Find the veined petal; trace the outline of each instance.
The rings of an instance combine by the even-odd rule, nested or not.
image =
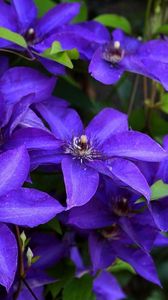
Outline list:
[[[148,184],[144,176],[140,171],[136,165],[130,161],[123,159],[116,158],[105,162],[101,161],[96,161],[88,162],[87,165],[94,169],[98,172],[109,177],[117,183],[122,186],[123,185],[129,187],[135,191],[145,196],[145,197],[149,202],[150,198],[150,189]]]
[[[50,10],[41,18],[37,24],[36,29],[38,37],[39,36],[44,36],[52,32],[58,27],[68,23],[70,21],[78,14],[80,8],[80,4],[78,3],[64,3],[57,5],[57,6]]]
[[[23,0],[25,1],[19,0],[12,0],[12,4],[16,12],[20,26],[21,30],[24,32],[28,29],[33,27],[35,20],[37,16],[37,9],[35,5],[33,0]]]
[[[160,280],[159,280],[154,263],[150,255],[146,253],[140,249],[136,249],[124,246],[123,244],[115,242],[115,245],[113,244],[116,254],[119,258],[129,263],[135,270],[139,275],[143,277],[147,280],[152,282],[160,286],[161,286]]]
[[[163,231],[167,231],[168,229],[168,220],[167,216],[168,210],[168,198],[164,198],[159,200],[151,201],[151,212],[154,220],[159,229]]]
[[[21,189],[12,190],[5,195],[0,197],[0,221],[3,222],[15,224],[19,225],[24,226],[34,227],[47,222],[58,214],[64,210],[64,207],[56,200],[50,196],[46,193],[34,189],[26,188],[19,188]]]
[[[93,271],[93,272],[97,272],[99,270],[104,269],[110,266],[114,261],[116,257],[115,253],[112,251],[110,243],[107,242],[109,241],[100,236],[102,235],[91,233],[89,237],[89,250],[92,263]]]
[[[13,31],[16,31],[17,33],[18,26],[17,21],[17,17],[14,10],[12,6],[6,3],[2,0],[0,2],[1,11],[0,9],[0,27],[5,27]],[[0,44],[1,46],[1,41]]]
[[[111,172],[113,176],[113,178],[115,177],[122,182],[144,196],[149,202],[150,198],[150,189],[148,184],[144,176],[140,171],[137,166],[133,163],[127,160],[123,159],[116,159],[110,161],[110,163],[108,163],[108,168]]]
[[[111,135],[122,132],[127,131],[128,131],[128,124],[127,115],[116,110],[111,108],[104,108],[99,114],[94,117],[87,127],[85,131],[87,136],[88,136],[92,139],[95,139],[98,144],[101,144],[105,142]]]
[[[38,110],[44,119],[46,120],[50,127],[52,132],[55,134],[56,138],[62,139],[63,140],[72,139],[72,137],[79,136],[83,133],[83,125],[81,120],[78,114],[75,110],[71,109],[63,108],[57,108],[57,111],[53,110],[50,109],[50,106],[42,104],[38,104]]]
[[[51,94],[55,86],[56,79],[54,78],[50,78],[33,69],[26,67],[13,67],[15,68],[8,69],[1,78],[0,81],[0,91],[3,95],[7,104],[14,104],[19,102],[21,98],[29,94],[35,94],[35,102],[41,101],[47,99],[48,96],[51,96]]]
[[[2,285],[9,291],[10,288],[14,280],[15,275],[17,268],[17,263],[18,249],[16,240],[14,235],[5,224],[0,224],[0,284]]]
[[[119,284],[113,275],[105,271],[102,271],[96,278],[93,282],[93,290],[96,295],[96,300],[118,300],[122,299],[126,297]]]
[[[30,162],[31,162],[30,166],[31,170],[36,169],[38,166],[43,165],[47,165],[60,164],[62,160],[65,156],[66,155],[57,154],[56,150],[37,150],[33,151],[33,149],[30,153]]]
[[[55,75],[65,75],[66,71],[65,73],[65,67],[62,65],[58,63],[46,58],[38,57],[38,59],[44,67],[46,69],[51,73]],[[40,47],[39,48],[40,50]]]
[[[67,195],[67,208],[69,209],[75,206],[81,206],[88,202],[92,197],[95,193],[97,189],[99,181],[99,176],[97,172],[81,163],[77,160],[73,160],[72,157],[67,158],[69,157],[63,159],[62,164],[62,170],[63,172]]]
[[[25,145],[26,148],[30,150],[34,150],[38,149],[45,150],[51,150],[58,149],[61,145],[60,141],[56,139],[54,135],[50,133],[47,129],[45,130],[37,128],[24,128],[16,131],[14,133],[8,141],[5,146],[7,148],[13,148],[21,145]]]
[[[103,202],[99,201],[100,200],[96,198],[91,200],[86,204],[80,207],[76,207],[71,209],[69,213],[68,223],[76,226],[82,229],[97,229],[103,227],[109,226],[115,223],[116,219],[110,211],[108,205],[105,205]]]
[[[102,55],[102,48],[98,48],[94,54],[92,58],[91,62],[89,66],[89,73],[97,80],[105,84],[113,84],[117,82],[121,77],[124,71],[124,68],[121,66],[112,66],[110,63],[103,60]]]
[[[166,152],[160,145],[147,135],[139,132],[133,131],[129,131],[127,132],[119,133],[112,136],[110,138],[106,143],[104,147],[104,150],[107,156],[112,157],[118,156],[119,157],[124,157],[136,159],[144,161],[157,162],[158,162],[162,160],[168,156]]]
[[[16,148],[17,149],[7,151],[0,155],[0,162],[1,160],[0,167],[0,196],[6,193],[12,189],[18,188],[21,187],[24,182],[27,178],[29,172],[29,168],[30,166],[28,153],[25,147],[23,145],[22,147]]]

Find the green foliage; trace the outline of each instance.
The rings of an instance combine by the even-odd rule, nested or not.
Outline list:
[[[166,184],[161,180],[160,180],[156,182],[151,186],[151,200],[155,200],[168,196],[168,184]]]
[[[151,186],[151,197],[150,199],[151,201],[160,199],[168,196],[168,184],[166,184],[161,180],[160,180],[156,182]],[[145,201],[146,200],[142,197],[136,201],[136,203],[140,203]]]
[[[118,272],[124,271],[128,271],[133,274],[135,274],[135,270],[133,269],[131,265],[124,261],[120,259],[116,259],[115,263],[109,268],[110,271],[115,273]]]
[[[36,5],[38,9],[38,15],[39,17],[43,16],[46,12],[54,7],[55,7],[56,4],[51,0],[47,0],[43,1],[43,2],[42,4],[42,0],[34,0]]]
[[[58,41],[54,41],[52,44],[52,46],[43,52],[40,56],[47,58],[50,60],[57,62],[71,69],[73,68],[73,63],[72,65],[71,59],[76,59],[76,61],[79,57],[79,55],[77,49],[74,48],[74,49],[64,51],[61,46],[61,45]]]
[[[155,33],[160,34],[168,35],[168,24],[163,24],[165,25],[160,26]]]
[[[95,298],[92,292],[92,278],[88,275],[86,275],[80,278],[74,278],[69,281],[65,286],[63,292],[63,300],[94,300]]]
[[[2,27],[0,27],[0,38],[2,38],[9,41],[14,43],[24,48],[27,48],[27,44],[25,40],[21,35],[10,30],[6,28]]]
[[[160,108],[163,112],[168,113],[168,93],[164,93],[161,98],[161,101]]]
[[[124,17],[114,14],[102,14],[95,18],[95,20],[106,26],[114,28],[119,28],[126,32],[126,33],[130,34],[131,32],[131,26],[128,20]]]

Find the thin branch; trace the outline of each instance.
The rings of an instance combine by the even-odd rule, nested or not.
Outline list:
[[[139,77],[137,74],[134,82],[131,96],[128,109],[128,117],[129,117],[132,111],[133,105],[134,103],[137,90],[139,81]]]
[[[29,291],[35,300],[39,300],[29,285],[25,278],[22,278],[22,280]]]
[[[22,278],[24,275],[24,265],[22,249],[22,245],[20,237],[20,231],[18,226],[16,225],[15,227],[17,243],[18,245],[18,260],[19,276],[19,281],[18,286],[13,298],[14,300],[18,300],[17,299],[21,290],[22,284]]]

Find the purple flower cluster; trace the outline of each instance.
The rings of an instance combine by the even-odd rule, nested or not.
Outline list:
[[[78,3],[61,3],[49,11],[41,18],[37,18],[37,9],[32,0],[12,0],[10,4],[0,0],[0,26],[22,35],[28,44],[26,50],[7,40],[0,38],[0,49],[22,53],[34,59],[38,59],[51,74],[45,75],[36,69],[24,66],[9,67],[8,57],[0,56],[0,222],[0,284],[5,287],[8,293],[3,295],[3,299],[10,300],[14,298],[20,300],[31,299],[28,291],[24,285],[16,297],[21,274],[39,299],[43,299],[43,286],[56,280],[47,274],[46,269],[59,262],[64,258],[71,260],[75,266],[75,277],[80,278],[85,274],[89,274],[93,281],[92,288],[97,300],[112,300],[123,299],[125,295],[110,269],[118,259],[128,263],[143,278],[161,286],[151,254],[151,250],[159,246],[168,245],[168,239],[161,233],[168,230],[168,198],[151,201],[150,185],[159,179],[168,182],[168,137],[164,139],[163,147],[148,135],[129,128],[127,115],[110,107],[102,109],[90,122],[87,126],[84,126],[77,112],[69,106],[68,102],[53,95],[56,83],[56,75],[64,74],[65,69],[62,65],[40,56],[44,51],[51,47],[53,42],[58,41],[64,50],[77,49],[81,58],[89,62],[89,72],[96,79],[105,84],[115,84],[125,71],[136,73],[150,78],[158,82],[168,91],[168,42],[164,40],[156,40],[144,42],[126,35],[119,29],[114,30],[111,36],[105,27],[95,21],[72,24],[72,19],[78,14],[80,7]],[[55,195],[32,188],[31,175],[39,168],[48,173],[58,171],[63,177],[66,196],[56,201]],[[31,239],[30,245],[35,256],[40,256],[40,259],[28,267],[24,274],[19,273],[21,255],[26,270],[25,247],[20,254],[18,231],[18,226],[24,227]],[[52,235],[28,230],[28,227],[34,227],[49,222],[55,215],[65,229],[61,240]],[[85,263],[78,245],[78,238],[88,245],[89,265]],[[142,196],[145,201],[136,201]]]

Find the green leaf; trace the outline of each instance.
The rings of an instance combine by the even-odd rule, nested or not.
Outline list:
[[[119,28],[126,32],[126,33],[130,34],[131,32],[131,26],[128,20],[124,17],[114,14],[103,14],[95,18],[95,20],[106,26],[114,28]]]
[[[168,24],[165,24],[161,26],[156,30],[155,34],[156,33],[157,34],[161,33],[162,34],[168,35]]]
[[[79,59],[79,53],[77,49],[75,48],[74,48],[70,50],[66,50],[66,51],[68,55],[71,60],[75,60]]]
[[[166,184],[161,180],[160,180],[156,182],[151,186],[151,200],[155,200],[168,196],[168,184]]]
[[[48,55],[53,55],[63,51],[61,44],[57,41],[54,41],[52,44],[51,48],[48,48],[47,51],[46,49],[44,53]]]
[[[0,27],[0,38],[2,38],[6,40],[10,41],[24,48],[27,48],[27,44],[25,40],[21,35],[10,30],[6,28],[2,27]]]
[[[64,290],[63,291],[63,300],[93,300],[94,298],[94,296],[92,292],[92,280],[91,276],[87,275],[86,275],[81,278],[74,278],[69,281],[65,286]]]
[[[129,272],[134,274],[136,273],[132,266],[126,262],[121,260],[122,259],[116,259],[115,264],[111,266],[108,270],[111,272],[116,272],[129,271]]]
[[[164,93],[161,99],[161,101],[160,108],[163,112],[168,113],[168,93]]]
[[[161,180],[160,180],[156,182],[150,187],[151,189],[151,199],[150,199],[151,201],[163,198],[167,196],[168,196],[168,184],[166,184]],[[146,201],[146,200],[142,197],[136,201],[136,203],[140,203]]]
[[[51,47],[47,49],[41,54],[35,53],[38,55],[49,59],[59,63],[67,67],[72,69],[73,67],[73,63],[72,65],[71,59],[75,59],[75,60],[79,58],[79,54],[76,48],[68,50],[63,50],[60,43],[58,41],[54,41]]]
[[[44,15],[47,11],[51,9],[55,6],[57,5],[52,1],[50,0],[41,1],[43,0],[35,0],[35,3],[38,9],[38,16],[40,17]]]

